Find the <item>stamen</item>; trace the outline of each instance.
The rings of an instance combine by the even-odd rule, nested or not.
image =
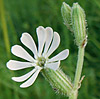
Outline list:
[[[37,61],[38,59],[37,65],[41,67],[43,67],[45,65],[46,61],[47,60],[43,57],[38,57]]]

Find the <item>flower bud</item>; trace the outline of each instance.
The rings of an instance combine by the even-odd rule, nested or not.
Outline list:
[[[68,27],[66,28],[71,29],[71,8],[68,4],[67,5],[64,1],[61,8],[61,12],[64,22],[64,24]]]
[[[87,41],[86,29],[86,25],[85,14],[84,10],[82,9],[78,3],[74,3],[72,9],[72,25],[74,33],[75,39],[75,43],[76,41],[77,46],[81,46],[84,47],[86,45]]]

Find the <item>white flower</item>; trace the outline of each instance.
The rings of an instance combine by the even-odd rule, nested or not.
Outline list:
[[[14,60],[11,60],[7,62],[7,67],[11,70],[19,70],[31,67],[34,67],[33,70],[26,74],[22,76],[18,77],[12,77],[12,81],[13,80],[17,82],[21,82],[25,81],[24,83],[19,86],[23,88],[31,86],[33,84],[37,77],[39,73],[42,69],[49,68],[53,70],[57,70],[58,69],[60,64],[60,60],[65,60],[63,59],[67,58],[68,54],[69,54],[69,50],[67,49],[61,52],[55,56],[49,59],[49,57],[58,47],[60,43],[60,37],[58,33],[57,32],[53,32],[52,28],[48,27],[45,28],[41,26],[39,26],[36,31],[37,32],[38,42],[38,51],[37,49],[34,41],[30,35],[31,34],[25,33],[23,33],[21,39],[20,39],[23,44],[33,52],[34,59],[30,54],[29,56],[29,54],[24,48],[19,45],[14,45],[11,50],[12,53],[16,56],[26,60],[28,62],[22,62]]]

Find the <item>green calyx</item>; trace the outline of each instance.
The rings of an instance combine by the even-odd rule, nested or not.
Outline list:
[[[67,5],[64,1],[61,8],[61,12],[64,22],[64,23],[67,27],[68,29],[72,30],[71,23],[71,8],[68,4]]]
[[[86,18],[84,10],[82,9],[78,3],[74,3],[72,9],[72,13],[71,11],[72,15],[71,13],[72,17],[71,15],[72,19],[71,17],[72,21],[72,27],[74,32],[75,40],[77,46],[82,46],[82,47],[86,45],[87,41],[86,28],[86,23],[85,16]]]
[[[51,69],[47,68],[43,70],[42,71],[43,76],[48,80],[48,81],[54,90],[55,91],[58,93],[62,94],[66,96],[70,96],[73,86],[70,80],[67,76],[68,75],[65,75],[63,71],[60,69],[59,69],[55,71]]]
[[[86,18],[84,10],[82,9],[78,3],[74,3],[72,7],[71,8],[68,4],[67,5],[64,1],[61,8],[61,12],[64,22],[64,23],[67,27],[68,29],[74,33],[75,38],[75,42],[77,46],[80,46],[85,47],[87,43],[86,27],[86,23],[85,16]]]

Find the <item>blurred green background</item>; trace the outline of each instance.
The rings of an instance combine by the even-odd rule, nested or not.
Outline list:
[[[79,99],[100,99],[100,0],[0,0],[0,99],[67,99],[66,97],[59,95],[55,92],[53,90],[49,84],[41,74],[39,76],[35,83],[30,87],[25,89],[22,89],[18,86],[22,83],[17,83],[11,80],[12,75],[13,76],[20,76],[27,72],[28,71],[27,69],[19,71],[11,71],[6,68],[6,62],[10,59],[18,59],[13,55],[11,54],[10,49],[14,44],[18,44],[22,45],[20,41],[21,34],[24,32],[29,32],[33,37],[37,44],[36,29],[37,27],[41,25],[45,27],[49,26],[51,27],[60,34],[61,38],[61,43],[59,47],[55,52],[54,54],[58,53],[59,52],[64,49],[68,48],[70,50],[70,54],[68,58],[65,60],[61,62],[61,67],[64,72],[71,77],[72,81],[74,76],[77,58],[77,48],[74,42],[74,38],[73,35],[66,27],[63,23],[63,20],[61,14],[61,6],[63,1],[67,2],[71,7],[74,2],[78,2],[82,7],[85,11],[88,24],[87,28],[88,38],[88,44],[86,48],[84,67],[83,70],[82,75],[85,75],[85,79],[83,80],[81,88],[79,94]]]

